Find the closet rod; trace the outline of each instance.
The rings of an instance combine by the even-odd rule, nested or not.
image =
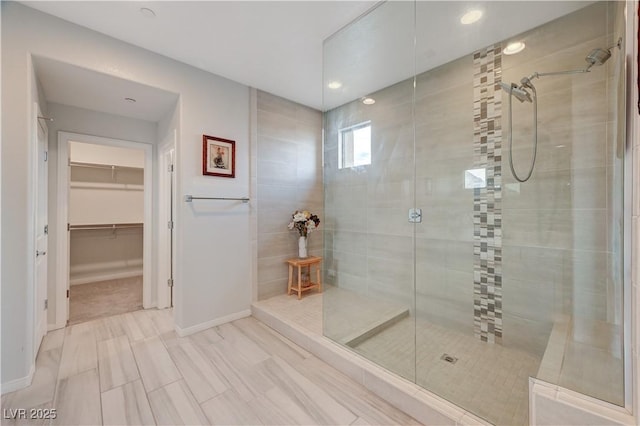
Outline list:
[[[113,165],[101,164],[87,163],[69,161],[69,166],[89,168],[107,169],[111,170],[116,169],[122,169],[141,170],[144,168],[142,167],[127,166]]]
[[[250,199],[246,197],[239,198],[219,197],[200,197],[189,195],[185,195],[184,197],[184,201],[187,202],[192,202],[192,200],[227,200],[242,201],[243,203],[247,203],[251,200]]]
[[[78,225],[68,225],[68,231],[79,230],[105,230],[128,229],[142,228],[144,223],[120,223],[118,224],[100,224]]]

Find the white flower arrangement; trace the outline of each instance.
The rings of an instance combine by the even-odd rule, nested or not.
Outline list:
[[[313,214],[306,210],[302,211],[296,210],[292,215],[292,219],[288,226],[290,230],[296,229],[300,236],[306,237],[308,233],[312,232],[317,229],[320,223],[320,219],[317,215]]]

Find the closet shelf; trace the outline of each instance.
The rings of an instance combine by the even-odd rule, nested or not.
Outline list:
[[[144,191],[144,185],[139,184],[121,183],[110,183],[94,182],[90,182],[70,181],[70,188],[85,189],[108,190],[138,191]]]
[[[92,224],[74,225],[68,224],[68,231],[81,230],[109,230],[128,229],[143,228],[143,223],[116,223],[114,224]]]

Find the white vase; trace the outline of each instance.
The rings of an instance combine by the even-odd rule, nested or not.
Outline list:
[[[299,258],[306,258],[308,257],[307,250],[307,237],[303,236],[300,236],[299,239],[298,244]]]

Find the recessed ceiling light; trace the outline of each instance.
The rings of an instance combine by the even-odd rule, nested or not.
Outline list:
[[[143,7],[139,9],[139,10],[142,15],[148,18],[153,18],[157,15],[156,14],[152,9],[145,7]]]
[[[506,55],[512,55],[521,52],[525,47],[525,43],[523,42],[517,41],[519,42],[513,42],[508,44],[502,52]]]
[[[128,97],[124,98],[124,100],[130,103],[134,103],[137,102],[136,99]]]
[[[332,90],[339,89],[341,86],[342,88],[342,83],[338,81],[330,81],[327,86],[330,89],[334,89]]]
[[[362,99],[362,103],[366,105],[372,105],[376,103],[375,99],[368,97],[366,97]]]
[[[483,15],[483,11],[478,9],[472,9],[467,12],[460,18],[460,22],[464,25],[468,25],[477,22]]]

